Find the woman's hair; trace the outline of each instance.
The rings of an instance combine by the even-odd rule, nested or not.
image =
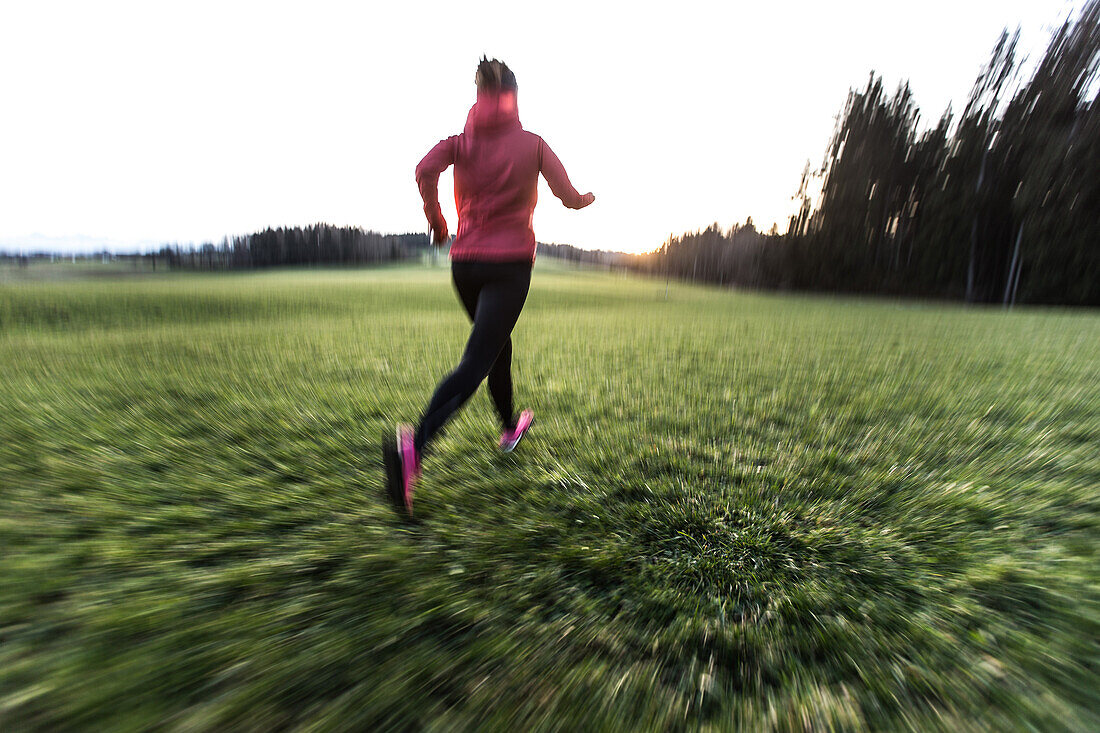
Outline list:
[[[475,81],[478,91],[484,91],[519,90],[514,74],[505,63],[496,59],[489,59],[483,56],[478,66],[475,76]]]

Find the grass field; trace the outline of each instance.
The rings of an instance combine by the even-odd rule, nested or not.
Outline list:
[[[1100,729],[1100,315],[1079,311],[970,309],[940,304],[750,294],[672,284],[604,273],[575,271],[541,265],[515,336],[517,401],[536,410],[537,426],[515,455],[499,455],[490,401],[479,392],[427,459],[413,525],[399,520],[382,500],[379,437],[398,420],[412,421],[465,342],[465,321],[442,268],[8,281],[0,294],[0,728],[45,730],[638,729]]]

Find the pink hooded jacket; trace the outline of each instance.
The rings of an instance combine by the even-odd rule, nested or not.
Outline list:
[[[515,91],[480,93],[469,113],[463,133],[440,140],[416,167],[416,179],[424,204],[424,211],[434,232],[447,231],[438,201],[438,177],[449,165],[454,165],[454,189],[459,222],[449,256],[455,261],[513,262],[534,260],[536,247],[532,219],[537,199],[538,173],[542,173],[554,194],[569,208],[578,209],[590,202],[573,187],[559,159],[540,136],[524,130],[520,125]]]

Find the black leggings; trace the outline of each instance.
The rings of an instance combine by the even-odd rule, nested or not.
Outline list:
[[[528,262],[508,263],[468,262],[453,262],[452,273],[455,288],[473,324],[461,361],[455,369],[439,383],[419,423],[415,437],[415,448],[421,452],[460,407],[468,400],[487,377],[491,396],[504,428],[509,429],[514,426],[511,372],[511,334],[525,302],[530,283],[532,264]]]

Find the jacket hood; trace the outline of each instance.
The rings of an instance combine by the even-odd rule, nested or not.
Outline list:
[[[503,90],[505,91],[482,92],[478,93],[477,100],[470,109],[464,130],[469,134],[491,134],[521,127],[518,114],[517,94],[515,90]]]

